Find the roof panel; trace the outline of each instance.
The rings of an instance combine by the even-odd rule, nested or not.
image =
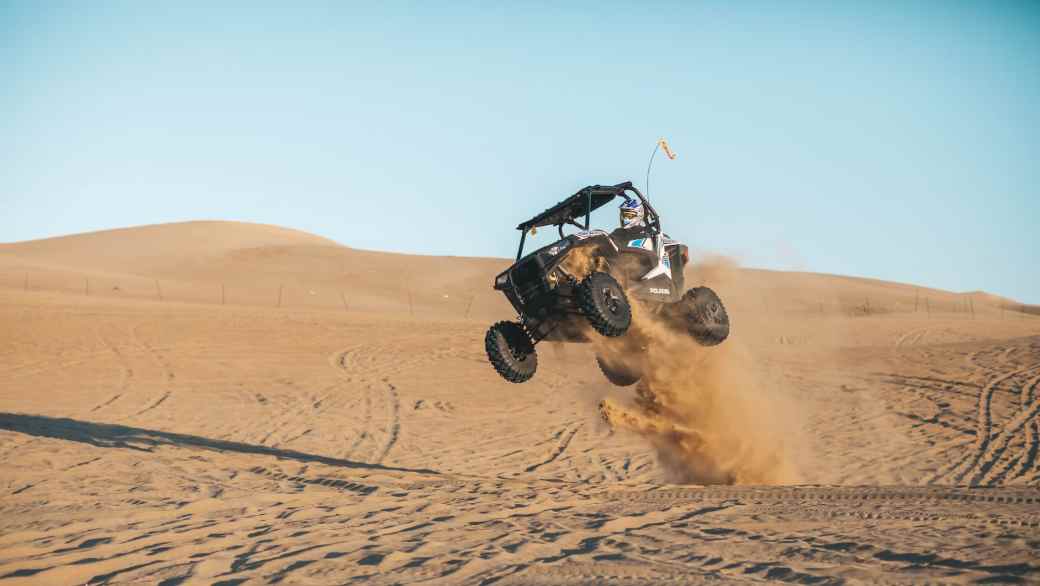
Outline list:
[[[625,189],[632,184],[627,182],[613,186],[594,185],[583,188],[573,195],[517,226],[517,230],[528,230],[533,227],[538,227],[563,224],[578,218],[584,217],[588,212],[596,210],[622,194]],[[591,194],[591,210],[588,209]]]

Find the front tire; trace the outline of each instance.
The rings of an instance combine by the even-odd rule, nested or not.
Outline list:
[[[610,274],[603,272],[593,272],[580,283],[576,289],[578,305],[592,327],[599,333],[608,337],[617,337],[623,335],[628,329],[631,324],[632,317],[630,304],[620,284]]]
[[[696,287],[687,291],[678,305],[678,318],[680,323],[693,338],[702,346],[714,346],[720,344],[728,337],[730,330],[730,322],[725,308],[718,296],[712,289],[705,287]]]
[[[515,322],[501,321],[490,327],[486,334],[485,341],[485,347],[488,358],[493,367],[505,380],[515,383],[523,383],[532,378],[537,368],[537,357],[533,343],[530,337],[520,324]]]

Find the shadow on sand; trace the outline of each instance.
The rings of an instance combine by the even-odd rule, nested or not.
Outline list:
[[[199,436],[117,425],[25,414],[0,413],[0,429],[40,437],[46,437],[84,443],[103,448],[122,448],[150,452],[153,448],[165,445],[178,447],[199,448],[219,451],[272,456],[276,458],[308,463],[319,463],[338,467],[439,475],[435,470],[403,468],[366,463],[296,451],[238,442],[214,439]]]

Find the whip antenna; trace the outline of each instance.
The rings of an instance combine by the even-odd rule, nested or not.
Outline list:
[[[659,149],[663,150],[669,160],[673,160],[676,158],[676,154],[671,150],[665,138],[660,138],[656,143],[649,160],[646,176],[645,186],[646,196],[648,199],[650,194],[649,185],[649,180],[652,166],[656,153]]]

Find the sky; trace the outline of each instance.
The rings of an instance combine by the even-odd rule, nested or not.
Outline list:
[[[670,235],[689,244],[696,254],[728,254],[745,266],[863,276],[960,291],[983,290],[1038,304],[1040,297],[1040,3],[1007,1],[745,2],[148,2],[0,1],[0,243],[126,226],[201,219],[252,221],[307,230],[353,247],[423,254],[508,257],[516,253],[517,224],[589,184],[614,184],[628,179],[644,187],[647,162],[658,137],[667,137],[678,159],[656,158],[648,192]],[[599,226],[616,226],[616,211],[605,210]]]

